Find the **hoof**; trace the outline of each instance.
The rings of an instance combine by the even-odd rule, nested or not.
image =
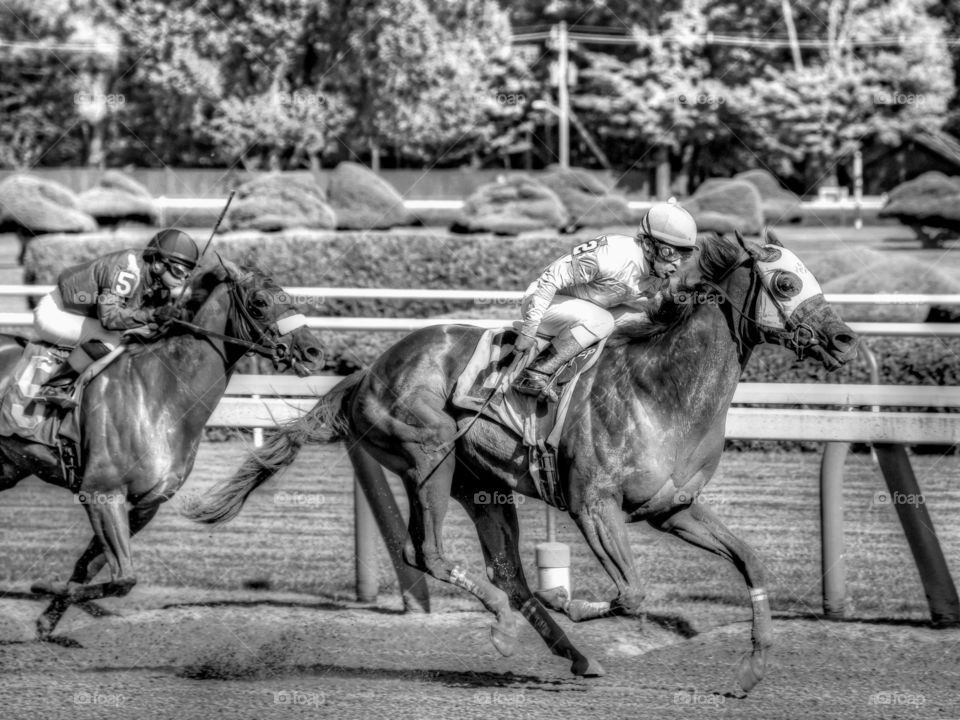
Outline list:
[[[588,678],[593,677],[601,677],[605,675],[605,671],[600,664],[584,656],[582,656],[574,661],[571,667],[571,672],[575,675]]]
[[[536,598],[546,607],[556,612],[565,613],[564,607],[570,599],[565,588],[561,586],[549,589],[538,591],[534,593]]]
[[[491,641],[498,652],[504,657],[510,657],[515,653],[517,644],[517,636],[513,633],[507,633],[498,625],[491,625]]]
[[[765,651],[757,651],[745,655],[741,658],[737,674],[737,680],[744,693],[748,693],[763,679],[765,671]]]

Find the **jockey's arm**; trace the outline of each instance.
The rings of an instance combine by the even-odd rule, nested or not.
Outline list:
[[[599,271],[596,259],[592,254],[585,254],[578,257],[568,254],[554,262],[545,269],[538,280],[534,289],[525,296],[524,301],[526,307],[520,333],[531,336],[535,335],[544,314],[558,291],[575,285],[588,283],[596,277]]]
[[[127,307],[127,299],[110,292],[105,292],[100,295],[98,306],[98,318],[105,329],[119,331],[143,326],[152,321],[155,313],[153,309]]]

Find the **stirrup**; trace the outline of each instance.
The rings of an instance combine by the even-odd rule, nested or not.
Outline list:
[[[559,397],[555,389],[556,385],[554,376],[526,367],[514,381],[512,385],[513,389],[522,394],[537,397],[552,402],[559,402]]]

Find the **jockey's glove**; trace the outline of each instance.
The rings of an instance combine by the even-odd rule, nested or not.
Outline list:
[[[536,346],[536,335],[535,330],[532,334],[522,331],[518,335],[516,340],[514,343],[514,352],[520,354],[525,353]]]
[[[170,304],[171,305],[165,305],[155,309],[153,316],[153,321],[161,325],[162,325],[173,320],[178,320],[183,318],[185,314],[183,309]]]

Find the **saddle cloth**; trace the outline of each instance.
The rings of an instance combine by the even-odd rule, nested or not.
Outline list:
[[[557,373],[560,399],[556,404],[515,391],[510,385],[524,366],[511,363],[516,331],[508,329],[492,329],[484,332],[464,370],[458,378],[451,400],[455,407],[481,414],[519,435],[529,449],[530,471],[541,498],[561,509],[565,509],[566,504],[556,485],[555,455],[574,391],[581,374],[594,365],[600,354],[603,343],[585,349]],[[538,337],[538,350],[542,350],[549,342],[548,338]],[[472,415],[458,421],[461,428],[473,421]]]
[[[0,382],[0,436],[8,437],[13,436],[55,448],[66,469],[78,462],[79,425],[76,411],[65,411],[56,406],[30,400],[66,359],[72,350],[52,346],[46,343],[28,342],[13,372]]]

